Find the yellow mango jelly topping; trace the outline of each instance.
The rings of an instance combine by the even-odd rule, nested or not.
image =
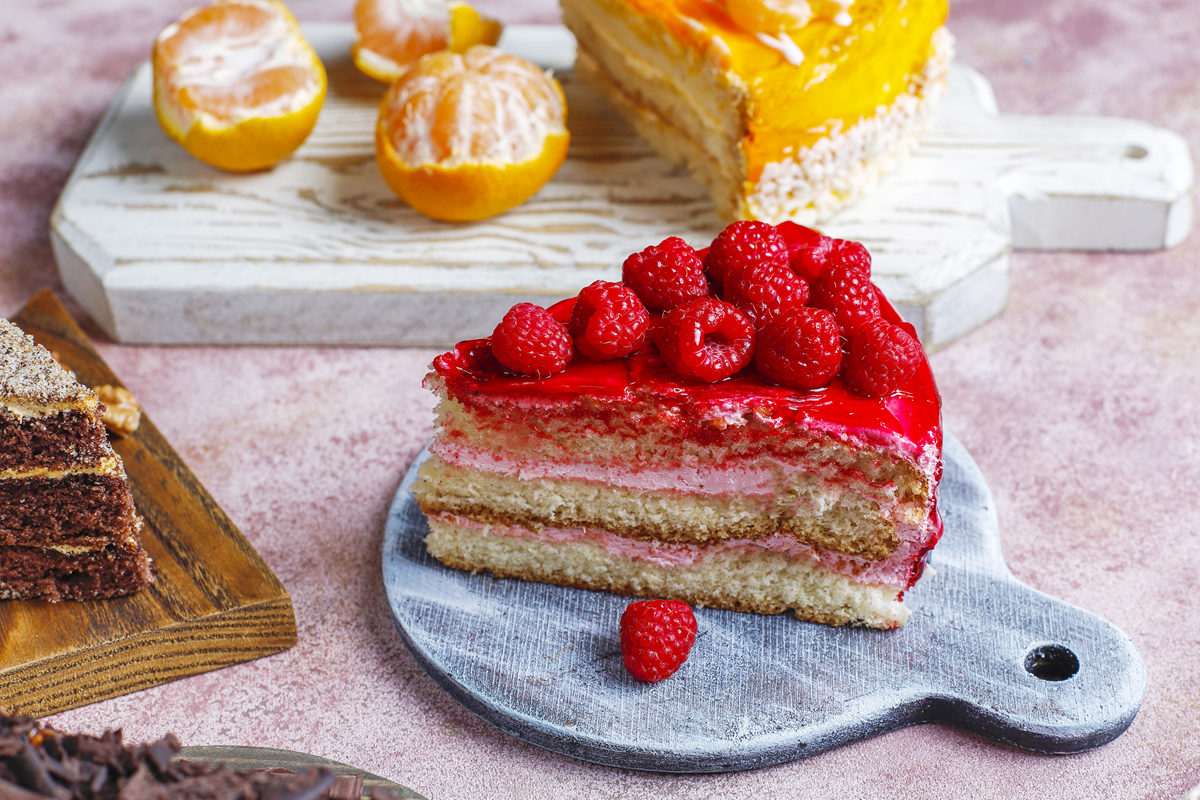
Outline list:
[[[948,15],[948,0],[856,0],[848,7],[849,25],[843,26],[819,15],[789,34],[798,54],[784,43],[763,41],[763,35],[737,27],[720,5],[710,0],[627,0],[642,15],[660,19],[681,43],[740,78],[751,96],[750,135],[743,143],[750,183],[756,182],[765,164],[781,160],[826,135],[847,129],[865,117],[874,117],[879,106],[889,105],[920,72],[931,53],[931,37]]]

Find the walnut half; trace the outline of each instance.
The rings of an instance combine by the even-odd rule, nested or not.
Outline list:
[[[126,436],[136,431],[140,423],[141,413],[140,406],[132,394],[126,389],[106,384],[94,388],[95,393],[106,408],[102,419],[107,430],[117,436]]]

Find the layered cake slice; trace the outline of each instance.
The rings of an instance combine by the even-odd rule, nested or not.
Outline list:
[[[859,267],[849,263],[865,253],[833,240],[797,235],[779,265],[730,267],[708,253],[707,283],[698,254],[675,238],[630,259],[650,253],[649,281],[626,261],[626,285],[597,283],[547,311],[525,304],[512,309],[490,339],[466,341],[436,360],[425,384],[438,395],[436,437],[413,491],[429,522],[428,552],[449,566],[503,576],[765,614],[791,610],[802,619],[837,625],[900,626],[908,616],[902,595],[920,576],[926,555],[941,534],[935,493],[941,470],[940,399],[920,345]]]
[[[89,599],[125,595],[147,586],[153,580],[148,557],[140,541],[141,518],[136,514],[123,464],[108,442],[102,418],[104,408],[92,391],[81,384],[44,349],[12,323],[0,319],[0,598]]]
[[[561,0],[564,21],[578,40],[576,68],[669,163],[686,166],[710,190],[719,211],[727,217],[776,222],[789,219],[807,224],[826,218],[851,202],[914,147],[917,135],[930,124],[952,54],[952,39],[942,26],[948,11],[946,0],[810,0]]]

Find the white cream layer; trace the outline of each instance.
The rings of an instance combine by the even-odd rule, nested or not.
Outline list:
[[[67,476],[82,475],[118,475],[123,474],[122,464],[118,458],[114,456],[100,458],[96,463],[60,469],[54,469],[41,467],[27,468],[14,468],[0,471],[0,480],[16,480],[40,478],[56,480]]]
[[[81,413],[89,413],[98,405],[98,400],[94,397],[73,401],[37,403],[26,402],[19,398],[0,398],[0,407],[10,412],[19,418],[42,418],[55,415],[65,411],[75,411]]]
[[[135,550],[139,547],[137,539],[131,535],[118,542],[104,542],[94,545],[43,544],[39,545],[19,544],[14,546],[30,550],[39,550],[52,551],[64,555],[78,555],[99,552],[109,548],[128,551]]]

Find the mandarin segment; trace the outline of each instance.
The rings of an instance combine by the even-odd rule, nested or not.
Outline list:
[[[494,45],[498,41],[502,28],[498,22],[483,17],[468,4],[443,0],[357,0],[354,13],[356,37],[352,50],[353,61],[360,70],[374,79],[390,84],[422,56],[443,50],[462,53],[477,44]]]
[[[153,50],[154,108],[164,131],[197,158],[219,168],[238,172],[267,168],[291,154],[311,133],[323,103],[327,86],[324,68],[287,8],[274,0],[216,0],[213,4],[191,10],[157,36]]]
[[[377,160],[387,184],[414,209],[430,217],[448,221],[471,221],[493,216],[525,201],[553,176],[565,158],[570,138],[565,126],[566,106],[560,85],[545,71],[528,61],[480,44],[461,55],[446,50],[423,57],[385,93],[376,132]]]

